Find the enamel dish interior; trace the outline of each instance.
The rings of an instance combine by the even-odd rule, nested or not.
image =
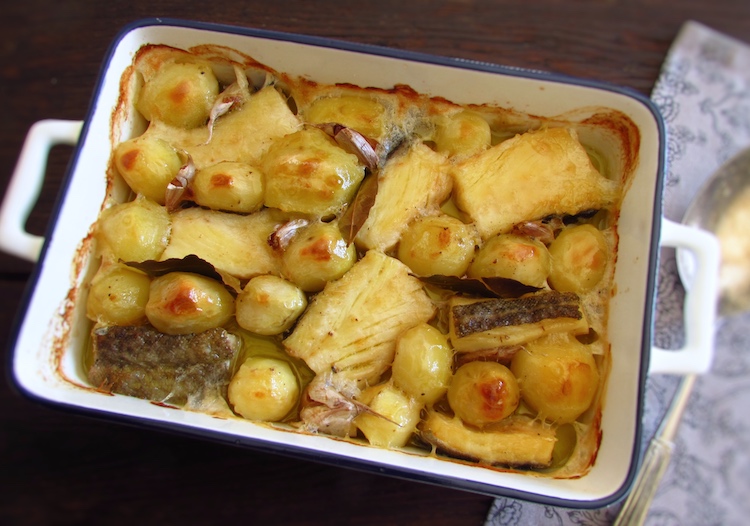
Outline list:
[[[662,128],[654,110],[644,99],[612,88],[541,74],[504,69],[489,65],[439,59],[299,37],[212,26],[157,22],[138,24],[123,32],[110,50],[73,162],[55,225],[50,230],[24,317],[19,323],[12,370],[17,384],[29,397],[79,411],[264,449],[494,495],[504,495],[572,507],[596,507],[615,501],[626,492],[634,475],[640,431],[640,405],[650,345],[652,290],[659,226],[659,177],[662,167]],[[297,434],[246,421],[217,419],[209,415],[167,408],[136,398],[108,395],[92,390],[87,384],[81,357],[89,328],[85,315],[84,283],[88,271],[90,231],[108,191],[105,176],[113,143],[133,135],[138,120],[126,117],[119,128],[111,132],[113,109],[117,107],[121,75],[139,48],[149,42],[185,48],[206,43],[228,46],[282,71],[327,83],[344,82],[386,88],[406,83],[419,92],[447,98],[458,103],[489,103],[540,116],[553,116],[597,106],[620,110],[640,128],[639,162],[621,210],[619,223],[620,243],[615,281],[617,293],[611,300],[610,323],[612,365],[603,412],[601,447],[595,464],[586,476],[568,481],[499,471],[407,452],[380,449],[319,436]]]

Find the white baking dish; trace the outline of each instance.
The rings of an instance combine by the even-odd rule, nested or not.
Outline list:
[[[160,19],[140,22],[125,29],[108,52],[88,115],[82,122],[42,121],[31,129],[1,209],[0,222],[0,249],[37,262],[14,333],[12,353],[12,377],[20,389],[31,398],[63,408],[142,425],[173,430],[281,453],[493,495],[509,496],[570,507],[593,508],[613,502],[626,494],[637,470],[644,385],[648,373],[699,373],[707,371],[711,361],[718,250],[713,236],[661,218],[661,184],[665,158],[664,128],[657,110],[646,98],[615,87],[543,73],[286,34]],[[585,115],[589,107],[607,107],[626,114],[639,129],[638,163],[622,207],[619,224],[620,244],[615,280],[617,293],[612,297],[609,334],[612,341],[612,365],[603,412],[601,445],[595,465],[587,475],[577,479],[540,478],[524,474],[503,472],[417,454],[385,450],[327,438],[282,431],[240,420],[223,420],[204,414],[172,409],[130,397],[105,395],[88,387],[81,358],[89,327],[81,299],[89,261],[89,233],[108,191],[106,175],[112,145],[130,134],[135,119],[125,118],[112,133],[113,110],[117,107],[121,75],[140,46],[151,42],[185,48],[208,42],[238,50],[278,70],[324,82],[345,82],[386,88],[405,83],[418,91],[462,103],[489,103],[544,117],[567,113]],[[651,348],[652,312],[660,246],[678,246],[694,251],[700,268],[686,302],[686,346],[677,353]],[[30,236],[22,227],[43,178],[46,151],[58,142],[77,145],[55,214],[45,238]]]

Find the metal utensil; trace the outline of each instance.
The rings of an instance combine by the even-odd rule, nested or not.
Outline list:
[[[631,526],[643,524],[662,478],[670,462],[674,445],[673,441],[677,431],[696,379],[696,375],[686,375],[682,379],[662,421],[647,449],[638,475],[631,491],[613,524],[615,526]]]
[[[720,167],[703,185],[686,211],[682,222],[686,225],[701,228],[717,235],[722,245],[722,249],[731,248],[732,253],[750,253],[750,238],[747,234],[747,224],[740,225],[741,235],[732,237],[731,243],[726,236],[730,221],[742,221],[741,214],[750,217],[750,148],[746,148]],[[750,265],[745,257],[741,265],[733,264],[734,256],[725,250],[720,279],[720,295],[718,302],[719,316],[726,317],[750,310]],[[678,250],[676,254],[679,274],[683,283],[688,288],[692,280],[694,265],[693,258],[687,251]]]
[[[695,374],[683,377],[662,421],[644,456],[643,462],[633,487],[614,523],[615,526],[641,525],[645,520],[658,487],[671,459],[674,438],[686,407],[696,379]],[[723,221],[727,221],[727,214],[735,213],[737,206],[746,206],[742,196],[748,201],[748,214],[750,214],[750,148],[746,148],[719,168],[700,189],[686,211],[683,221],[685,225],[697,227],[719,235]],[[723,275],[718,301],[719,317],[725,317],[750,310],[750,286],[743,287],[743,274]],[[677,249],[678,272],[685,287],[689,289],[694,273],[694,262],[690,252]],[[750,238],[742,236],[739,243],[750,243]],[[744,272],[750,277],[750,263]],[[740,279],[734,287],[731,278]]]

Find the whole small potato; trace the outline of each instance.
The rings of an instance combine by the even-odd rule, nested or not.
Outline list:
[[[537,240],[528,237],[511,234],[500,234],[490,239],[482,246],[468,270],[468,277],[475,278],[498,277],[512,279],[529,286],[538,287],[544,286],[550,270],[550,257],[547,249],[544,244]]]
[[[163,139],[150,137],[146,135],[130,139],[119,144],[115,150],[114,155],[115,165],[119,173],[134,192],[142,195],[159,204],[164,204],[167,186],[179,172],[183,162],[176,150]]]
[[[432,404],[447,391],[452,374],[453,351],[446,336],[433,326],[423,323],[412,328],[402,333],[397,341],[394,359],[391,371],[394,383],[410,396],[423,404]]]
[[[283,278],[271,275],[264,275],[251,278],[236,299],[236,318],[239,325],[245,329],[260,335],[274,335],[282,333],[291,327],[307,306],[307,299],[305,293],[297,286]]]
[[[586,292],[592,290],[601,280],[605,272],[608,259],[608,250],[606,241],[601,231],[589,224],[584,224],[564,229],[550,245],[549,250],[551,258],[551,269],[549,277],[550,287],[562,292]]]
[[[313,127],[289,134],[273,142],[261,161],[260,168],[266,176],[265,205],[287,212],[296,212],[321,216],[334,215],[353,198],[366,172],[356,155],[347,152],[336,144],[324,131]]]
[[[87,301],[87,315],[91,320],[109,325],[132,325],[140,323],[146,319],[145,308],[149,297],[150,277],[138,270],[119,263],[112,265],[103,265],[92,280]]]
[[[251,213],[256,211],[262,206],[264,197],[264,187],[263,176],[259,169],[245,163],[224,161],[197,171],[191,185],[195,202],[200,205],[211,209],[241,213]]]
[[[196,333],[221,326],[228,322],[234,314],[235,303],[233,297],[222,283],[207,277],[185,272],[172,272],[153,279],[150,286],[149,299],[145,309],[148,320],[158,330],[167,334],[183,334]]]
[[[520,393],[518,383],[512,372],[505,366],[496,362],[473,361],[462,366],[455,372],[448,390],[448,401],[455,414],[465,423],[479,427],[498,422],[511,415],[516,409],[520,401]]]
[[[344,275],[354,264],[356,260],[356,250],[353,244],[347,244],[342,235],[336,223],[316,222],[304,228],[298,232],[284,251],[282,258],[284,273],[286,277],[304,291],[313,292],[322,290],[327,282],[335,280]]]
[[[511,369],[518,379],[523,400],[543,418],[558,423],[566,423],[573,422],[590,407],[598,388],[599,380],[598,368],[591,351],[573,337],[545,337],[529,343],[513,357],[511,364]]]
[[[235,411],[246,419],[272,422],[281,420],[292,411],[297,404],[300,392],[297,378],[289,363],[280,359],[265,357],[249,357],[241,366],[230,382],[228,389],[228,398]]]
[[[452,156],[458,155],[469,156],[484,150],[491,145],[491,129],[488,122],[478,114],[467,111],[462,111],[454,115],[447,117],[438,120],[434,140],[437,151],[446,153]]]
[[[146,81],[141,90],[135,106],[147,120],[158,120],[174,126],[188,129],[197,127],[206,123],[215,100],[219,93],[219,84],[209,64],[198,61],[194,62],[177,62],[169,63],[161,67],[154,76]]]
[[[97,223],[95,235],[97,240],[100,244],[100,251],[106,259],[121,260],[127,262],[141,262],[147,260],[159,258],[168,244],[171,224],[171,219],[165,208],[143,197],[139,197],[132,201],[126,203],[115,205],[103,211]]]
[[[422,276],[440,275],[451,276],[461,276],[465,274],[473,258],[480,240],[475,228],[471,225],[465,224],[458,219],[447,215],[422,217],[411,223],[401,238],[398,250],[398,258],[408,266],[416,274]]]

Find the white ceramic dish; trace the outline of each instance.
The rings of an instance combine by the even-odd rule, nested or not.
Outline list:
[[[84,122],[42,121],[31,129],[0,213],[0,249],[38,262],[26,295],[12,342],[12,376],[20,390],[33,399],[79,412],[221,440],[230,443],[483,493],[507,496],[570,507],[591,508],[614,502],[627,492],[637,468],[644,386],[647,373],[703,373],[710,367],[718,254],[713,236],[662,219],[660,209],[665,139],[660,115],[646,98],[615,87],[548,74],[299,36],[179,21],[153,20],[136,23],[122,32],[107,54],[89,113]],[[131,64],[135,51],[148,42],[186,48],[207,42],[233,48],[286,73],[305,75],[321,82],[345,82],[386,88],[405,83],[417,90],[461,103],[489,103],[540,116],[552,116],[570,112],[585,115],[588,107],[608,107],[626,114],[639,129],[638,163],[621,210],[619,256],[615,278],[617,292],[611,301],[610,328],[613,362],[603,411],[601,448],[592,470],[582,478],[562,480],[498,471],[415,454],[379,449],[327,438],[286,432],[240,420],[222,420],[203,414],[171,409],[142,400],[99,393],[88,387],[80,358],[88,330],[82,299],[88,263],[88,236],[108,190],[105,176],[113,143],[128,136],[135,120],[128,118],[111,134],[113,109],[117,106],[121,74]],[[659,246],[679,246],[695,252],[699,271],[686,303],[687,336],[685,348],[676,353],[651,348],[651,325]],[[43,180],[46,151],[57,142],[77,145],[52,224],[43,240],[30,235],[23,230],[26,213],[34,201],[37,186]]]

